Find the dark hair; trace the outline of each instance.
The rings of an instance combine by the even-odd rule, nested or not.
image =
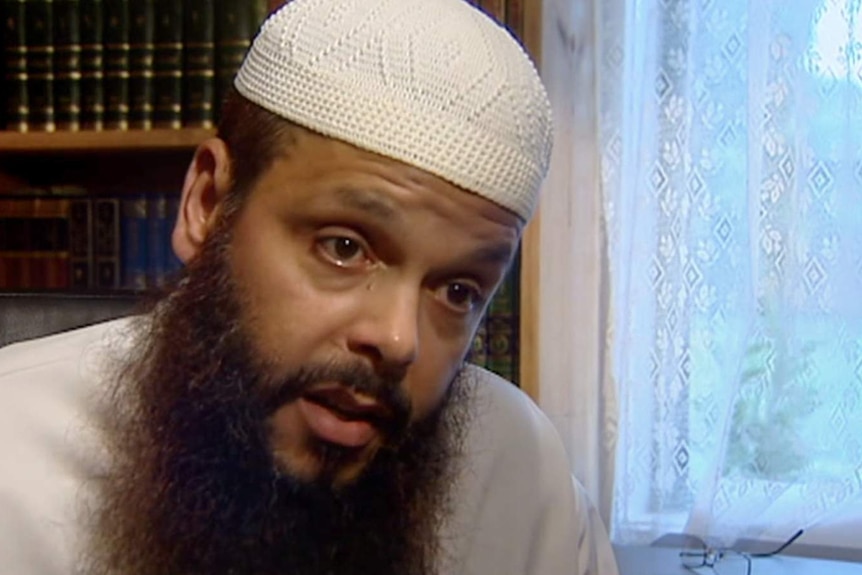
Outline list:
[[[216,134],[226,143],[231,159],[232,200],[241,202],[260,176],[271,164],[275,158],[287,154],[290,148],[296,141],[296,131],[303,129],[294,123],[263,108],[244,97],[232,87],[226,96],[221,109],[221,115]]]

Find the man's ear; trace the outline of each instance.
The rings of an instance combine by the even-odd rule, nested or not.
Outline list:
[[[189,166],[185,177],[179,211],[172,236],[172,246],[175,253],[180,260],[186,263],[199,252],[206,238],[215,225],[224,199],[231,187],[231,168],[230,157],[226,144],[219,138],[209,138],[199,145]]]

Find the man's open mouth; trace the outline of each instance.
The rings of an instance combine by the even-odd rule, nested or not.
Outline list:
[[[338,418],[345,421],[364,421],[376,426],[385,427],[387,422],[391,420],[393,416],[392,410],[379,400],[357,395],[346,388],[339,386],[312,390],[302,396],[307,401],[318,405],[330,411]]]

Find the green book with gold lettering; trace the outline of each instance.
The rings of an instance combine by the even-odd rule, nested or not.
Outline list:
[[[479,323],[468,353],[465,361],[483,367],[487,367],[487,327],[484,317]]]
[[[55,122],[58,130],[75,131],[80,128],[81,96],[81,50],[80,27],[80,0],[54,0],[54,93]]]
[[[0,85],[0,94],[2,94],[2,125],[5,130],[24,132],[28,129],[29,114],[27,84],[27,54],[25,20],[25,0],[1,0],[0,5],[3,27],[0,37],[2,52],[0,64],[3,73]]]
[[[53,0],[26,0],[25,5],[26,63],[26,70],[29,116],[27,126],[30,131],[51,131],[55,130],[54,86]]]
[[[519,380],[520,358],[520,318],[519,307],[520,292],[519,288],[520,272],[520,255],[518,255],[512,265],[494,297],[489,304],[485,319],[487,356],[486,367],[506,379],[517,384]]]
[[[250,45],[253,12],[244,0],[216,0],[215,36],[216,42],[215,83],[215,91],[216,109],[220,109],[222,103],[232,84],[233,79],[243,60]]]
[[[130,5],[129,60],[129,128],[134,129],[150,129],[153,124],[154,98],[153,94],[154,52],[154,27],[155,17],[153,0],[133,0]]]
[[[214,0],[185,0],[184,15],[184,54],[183,77],[184,82],[183,99],[183,125],[187,127],[197,127],[208,128],[214,125],[215,78]]]
[[[153,89],[154,93],[154,115],[153,122],[155,127],[177,129],[182,127],[183,20],[183,2],[179,0],[155,0],[154,67]]]
[[[261,25],[268,15],[269,13],[269,0],[251,0],[250,3],[251,17],[249,34],[249,38],[253,39]]]
[[[104,52],[104,75],[103,79],[105,108],[105,128],[124,130],[128,128],[129,112],[129,4],[130,0],[103,0]]]
[[[103,69],[104,63],[103,30],[103,19],[102,0],[79,0],[79,20],[81,49],[80,62],[81,71],[80,90],[81,105],[80,120],[82,129],[89,130],[101,130],[104,125],[104,110]]]

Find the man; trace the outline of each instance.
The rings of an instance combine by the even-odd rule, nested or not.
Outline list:
[[[0,349],[0,436],[5,440],[0,483],[0,573],[207,574],[561,574],[595,572],[599,562],[613,563],[599,523],[572,481],[560,442],[539,410],[512,385],[462,362],[479,320],[512,259],[547,167],[551,131],[548,101],[533,66],[509,34],[462,0],[295,0],[271,17],[255,40],[225,105],[218,136],[199,145],[186,175],[172,246],[187,268],[176,286],[144,315]]]

